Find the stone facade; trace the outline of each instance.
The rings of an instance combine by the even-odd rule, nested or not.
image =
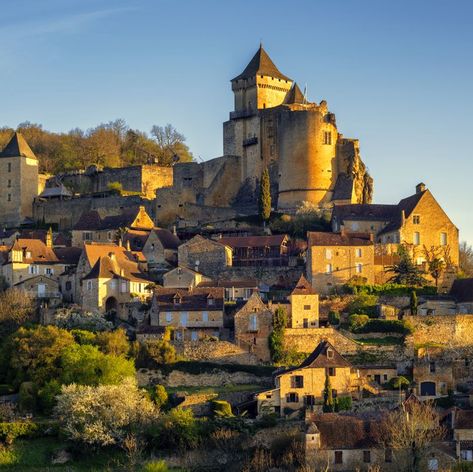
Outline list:
[[[301,277],[295,288],[289,296],[290,312],[290,318],[289,327],[294,329],[301,328],[318,328],[319,324],[319,296],[312,288],[303,275]]]
[[[197,286],[203,282],[211,282],[211,278],[205,276],[193,270],[186,267],[177,267],[168,272],[163,275],[163,286],[167,288],[174,288],[191,289]]]

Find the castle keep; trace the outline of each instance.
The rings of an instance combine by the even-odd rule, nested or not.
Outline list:
[[[169,215],[178,200],[179,208],[192,207],[194,212],[204,206],[244,208],[254,207],[257,199],[259,178],[266,166],[270,172],[273,201],[279,209],[292,210],[305,201],[318,206],[357,203],[371,203],[373,189],[373,182],[360,158],[358,140],[345,138],[337,130],[335,115],[329,111],[325,101],[310,103],[294,81],[279,71],[261,45],[258,50],[242,73],[231,80],[234,97],[234,110],[230,112],[229,120],[223,124],[223,156],[201,164],[191,163],[174,165],[173,186],[157,190],[157,215]],[[177,214],[186,214],[184,209]]]

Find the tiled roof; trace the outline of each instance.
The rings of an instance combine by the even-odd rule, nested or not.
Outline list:
[[[232,248],[241,247],[265,247],[280,246],[288,240],[288,235],[270,235],[268,236],[258,236],[224,237],[221,238],[217,241]]]
[[[64,185],[60,184],[59,186],[49,187],[44,188],[44,189],[39,196],[40,197],[44,198],[61,197],[61,196],[68,197],[72,196],[72,194]]]
[[[211,281],[201,282],[198,286],[199,288],[206,287],[212,287],[235,288],[258,288],[258,282],[256,279],[222,280],[220,279],[216,281]]]
[[[54,252],[59,260],[64,263],[70,265],[77,265],[79,259],[82,252],[82,248],[72,247],[57,247],[59,248],[54,248]]]
[[[23,250],[23,262],[26,263],[35,263],[35,264],[60,262],[58,258],[52,248],[46,246],[46,245],[43,241],[36,239],[23,239],[19,238],[15,242],[9,250]],[[28,253],[30,253],[30,257],[27,257]]]
[[[0,153],[0,158],[5,157],[26,157],[34,159],[37,159],[35,155],[24,138],[19,132],[15,132],[9,142],[5,147]]]
[[[285,104],[300,104],[304,103],[304,96],[300,89],[295,81],[290,90],[287,94],[284,101]]]
[[[457,302],[473,302],[473,278],[466,278],[464,279],[458,279],[454,280],[450,293],[450,295],[454,297]]]
[[[100,228],[101,224],[101,218],[97,210],[87,211],[82,213],[78,221],[74,226],[73,230],[96,230]]]
[[[141,252],[135,251],[129,251],[124,247],[113,244],[89,243],[84,245],[84,253],[91,267],[95,264],[100,257],[108,255],[112,253],[116,255],[117,259],[121,259],[130,261],[135,262],[141,261],[146,262],[146,258]]]
[[[130,208],[123,210],[121,214],[108,216],[101,218],[99,213],[95,210],[87,211],[83,213],[75,225],[73,229],[78,230],[117,230],[121,228],[131,228],[141,210],[140,208],[134,208]],[[137,230],[141,228],[133,227]],[[149,231],[151,228],[146,227]]]
[[[373,241],[371,241],[369,235],[363,235],[358,233],[355,235],[348,233],[340,233],[318,232],[308,232],[308,245],[311,246],[368,246],[373,245]]]
[[[206,310],[210,311],[223,310],[224,304],[224,288],[219,287],[195,288],[191,290],[171,288],[163,288],[156,288],[154,297],[158,304],[160,311],[171,311]],[[214,304],[210,306],[208,302],[209,298],[214,298]],[[180,299],[180,304],[173,303],[176,297]]]
[[[316,294],[316,292],[308,281],[302,273],[300,277],[300,278],[295,287],[291,293],[291,295],[301,295]]]
[[[324,340],[320,342],[313,352],[303,361],[299,368],[307,368],[305,367],[314,368],[337,367],[351,367],[351,364],[342,357],[334,348],[329,341]],[[329,349],[332,353],[332,358],[328,357],[327,352]]]
[[[158,228],[158,229],[153,230],[157,235],[161,243],[165,249],[177,249],[181,242],[179,238],[169,230],[165,229]]]
[[[338,219],[340,222],[346,219],[349,220],[361,220],[384,221],[390,221],[398,213],[398,205],[370,204],[350,204],[346,205],[336,205],[333,210],[333,217]]]
[[[263,75],[277,78],[285,80],[291,81],[291,79],[280,72],[261,45],[258,50],[246,67],[242,73],[232,79],[232,81],[251,78],[257,75]]]
[[[134,230],[130,229],[122,236],[122,240],[125,247],[129,241],[131,250],[136,251],[141,251],[143,248],[150,234],[150,231],[138,230]]]

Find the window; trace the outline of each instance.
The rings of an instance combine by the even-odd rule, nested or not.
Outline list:
[[[166,312],[165,315],[165,319],[167,323],[173,322],[172,321],[172,313],[170,312]]]
[[[434,458],[430,458],[428,461],[428,470],[431,471],[438,471],[438,459]]]
[[[208,305],[212,306],[216,303],[214,303],[215,301],[213,297],[209,296],[208,300],[207,298]]]
[[[387,382],[388,380],[388,375],[386,374],[384,374],[383,377],[384,382]]]
[[[192,331],[191,334],[191,341],[198,341],[198,332],[196,331]]]
[[[110,230],[107,234],[107,237],[110,242],[112,239],[112,233]]]
[[[465,461],[469,461],[469,462],[473,461],[473,451],[471,450],[461,450],[460,453],[460,458]]]
[[[93,285],[91,280],[88,280],[87,283],[87,290],[90,290],[88,291],[92,290],[93,286]]]
[[[11,188],[11,181],[9,178],[8,181],[7,187],[10,188]]]
[[[209,318],[208,317],[208,313],[207,311],[203,311],[202,314],[202,321],[204,322],[208,322]]]
[[[39,269],[38,266],[34,265],[30,265],[29,268],[29,274],[36,275],[39,273]]]
[[[48,275],[52,275],[54,274],[54,270],[51,268],[46,268],[45,270],[45,274]]]
[[[298,403],[299,400],[298,395],[297,393],[293,392],[287,394],[286,399],[287,403]]]
[[[332,396],[335,400],[336,397],[337,399],[338,393],[336,389],[332,389]]]
[[[327,358],[329,359],[333,359],[334,355],[334,354],[333,350],[329,348],[326,353],[327,354]]]
[[[343,451],[335,451],[334,454],[334,460],[335,464],[343,464]]]
[[[413,224],[417,224],[416,225],[420,224],[420,215],[413,215]]]
[[[336,368],[334,367],[328,367],[326,371],[326,374],[329,376],[336,376]]]
[[[8,172],[12,172],[11,171],[12,168],[11,163],[8,163],[7,169],[8,167]]]
[[[257,316],[256,314],[252,314],[250,315],[249,324],[249,330],[252,331],[257,331],[258,329],[258,321]]]
[[[31,259],[31,253],[30,251],[26,251],[25,257],[28,259]]]
[[[311,305],[304,305],[304,310],[310,310],[311,309]]]
[[[325,258],[329,260],[332,258],[332,250],[330,249],[325,249]]]
[[[70,291],[72,289],[72,285],[71,281],[66,281],[65,286],[66,291]]]
[[[332,272],[332,264],[327,264],[326,267],[326,274],[331,274]]]
[[[414,232],[414,245],[420,245],[420,233],[418,232]]]
[[[434,361],[431,361],[429,364],[429,369],[430,373],[435,373],[436,371],[436,365]]]
[[[440,245],[442,246],[446,246],[447,244],[447,233],[445,232],[441,232],[440,235]]]
[[[386,449],[385,452],[385,462],[387,463],[391,463],[393,459],[393,456],[392,449]]]
[[[110,288],[111,290],[115,290],[117,287],[117,281],[116,279],[112,279],[111,281],[110,279]]]
[[[303,388],[304,384],[304,379],[302,375],[294,375],[296,376],[291,376],[291,388]]]
[[[181,303],[181,297],[178,295],[177,295],[173,297],[173,301],[174,305],[180,305]]]
[[[361,263],[357,263],[356,266],[356,273],[360,274],[361,272],[362,274],[363,268],[363,264]]]
[[[357,248],[356,251],[356,256],[357,258],[361,258],[362,256],[362,250],[361,248]]]
[[[84,241],[88,241],[92,240],[92,233],[90,232],[83,232],[82,237],[82,238]]]
[[[331,133],[330,131],[324,131],[323,142],[326,145],[330,145],[332,144]]]
[[[8,194],[7,199],[8,202],[11,202],[11,194]]]
[[[363,462],[366,463],[370,463],[371,461],[371,452],[370,450],[367,450],[363,451]]]
[[[185,327],[187,324],[187,320],[188,316],[187,312],[184,312],[180,313],[180,324]]]
[[[120,289],[121,293],[126,293],[127,291],[127,282],[125,281],[121,281]]]

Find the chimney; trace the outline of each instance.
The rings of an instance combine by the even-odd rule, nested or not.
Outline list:
[[[121,236],[118,240],[118,246],[121,247],[123,246],[123,243],[122,238]]]
[[[47,230],[46,239],[46,245],[48,248],[52,248],[53,244],[53,236],[52,229],[50,226],[48,232]]]
[[[421,182],[422,183],[417,184],[416,189],[416,194],[418,194],[426,190],[426,186],[425,184]]]
[[[128,240],[127,239],[126,246],[127,251],[130,251],[131,250],[130,241]]]

